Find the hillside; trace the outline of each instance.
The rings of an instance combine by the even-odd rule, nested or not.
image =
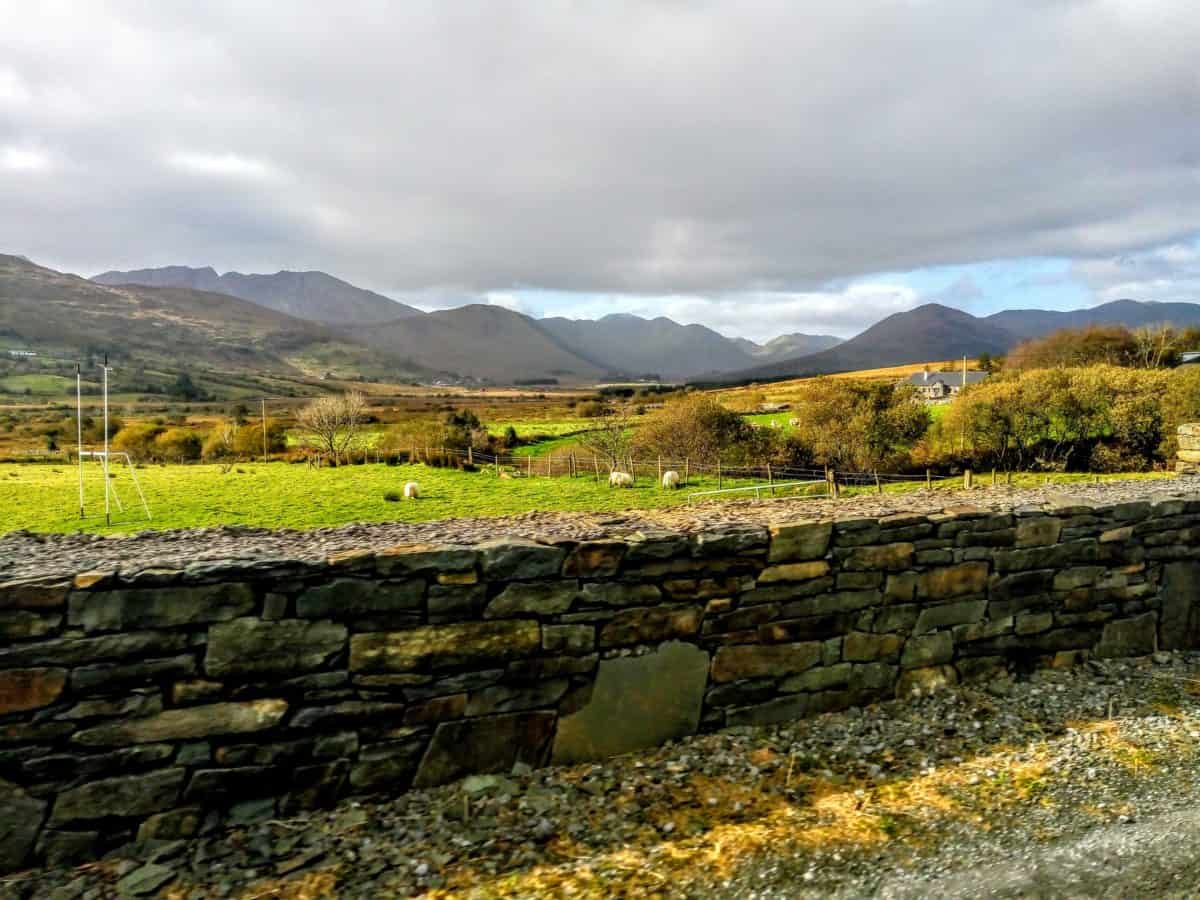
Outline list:
[[[964,355],[976,356],[981,353],[1002,354],[1017,340],[1011,333],[991,323],[955,309],[937,304],[928,304],[887,317],[853,338],[830,349],[798,358],[756,367],[727,375],[728,380],[758,380],[783,378],[904,364],[932,359],[949,359]]]
[[[1094,324],[1120,324],[1131,328],[1168,323],[1177,326],[1200,325],[1200,304],[1176,302],[1172,303],[1142,302],[1124,299],[1089,308],[1066,311],[1051,311],[1032,309],[1007,310],[989,316],[984,319],[1022,339],[1036,337],[1064,328],[1079,328]]]
[[[737,342],[701,325],[682,325],[662,316],[648,320],[631,314],[611,314],[596,320],[577,320],[558,317],[541,319],[536,324],[577,355],[590,359],[613,374],[632,376],[655,372],[668,379],[684,378],[725,371],[750,364],[754,359]]]
[[[843,339],[830,335],[813,335],[800,332],[781,335],[752,350],[752,355],[763,361],[783,361],[823,351],[844,343]]]
[[[302,319],[337,325],[356,325],[390,321],[405,315],[420,315],[421,311],[374,292],[360,288],[320,271],[297,272],[281,271],[270,275],[229,272],[219,275],[210,267],[197,268],[171,266],[131,271],[109,271],[93,277],[92,281],[110,286],[132,284],[157,287],[171,287],[226,294]]]
[[[42,357],[60,356],[78,359],[106,351],[120,370],[122,383],[131,388],[134,370],[145,387],[170,381],[178,372],[209,373],[216,379],[315,378],[329,368],[352,374],[401,375],[415,371],[413,366],[395,356],[370,348],[324,326],[287,315],[223,294],[186,289],[133,286],[111,287],[42,267],[19,257],[0,255],[0,342],[10,347],[35,349]]]
[[[349,333],[376,348],[411,359],[425,368],[442,373],[454,373],[505,383],[537,379],[556,379],[563,383],[578,383],[599,380],[607,373],[605,367],[573,353],[540,327],[535,320],[502,307],[476,304],[417,316],[407,317],[376,325],[354,327]]]

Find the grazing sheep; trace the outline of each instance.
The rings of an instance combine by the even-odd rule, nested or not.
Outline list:
[[[632,475],[626,472],[614,471],[610,473],[609,484],[610,487],[632,488],[634,485],[634,479]]]
[[[662,480],[662,487],[669,490],[679,488],[681,479],[677,471],[670,470],[663,473]]]
[[[417,482],[408,482],[404,485],[403,494],[406,499],[414,500],[419,498],[419,486]]]

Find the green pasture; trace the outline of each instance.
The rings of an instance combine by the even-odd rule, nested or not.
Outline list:
[[[0,531],[27,530],[47,532],[88,531],[132,532],[148,528],[163,529],[231,524],[267,527],[308,528],[340,525],[351,522],[420,521],[457,517],[498,516],[534,511],[613,511],[630,508],[652,508],[687,502],[687,492],[716,488],[715,478],[693,478],[688,490],[662,491],[651,478],[640,478],[635,489],[611,489],[589,476],[569,477],[497,478],[494,468],[471,472],[415,465],[391,466],[376,464],[319,469],[281,463],[222,465],[151,465],[136,470],[154,516],[149,522],[143,517],[128,470],[119,467],[112,481],[125,507],[123,514],[114,510],[112,527],[103,525],[103,484],[98,463],[85,465],[86,519],[78,519],[77,469],[62,464],[0,464]],[[405,481],[418,481],[422,495],[419,500],[391,502],[384,494],[401,494]],[[1014,475],[1014,483],[1025,486],[1045,483],[1047,475]],[[884,486],[888,493],[922,490],[921,482]],[[1093,480],[1091,475],[1048,476],[1055,483]],[[934,483],[939,490],[962,486],[959,478]],[[724,479],[726,489],[753,483]],[[746,499],[747,493],[724,495],[729,499]],[[1110,477],[1168,477],[1154,474]],[[870,486],[849,493],[875,490]],[[977,483],[990,480],[979,475]]]

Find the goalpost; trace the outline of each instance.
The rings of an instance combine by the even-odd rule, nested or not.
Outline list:
[[[79,513],[81,519],[85,517],[84,486],[84,458],[99,459],[102,463],[104,490],[105,524],[111,524],[111,501],[115,501],[118,511],[123,512],[124,508],[110,478],[110,460],[113,455],[124,460],[148,520],[152,519],[151,513],[137,477],[135,468],[127,452],[112,452],[109,448],[109,415],[108,374],[110,370],[106,353],[101,367],[103,376],[103,451],[87,451],[83,450],[82,429],[81,375],[81,366],[76,362],[77,412],[77,451],[78,473]]]

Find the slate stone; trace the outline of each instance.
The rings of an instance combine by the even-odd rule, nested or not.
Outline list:
[[[215,735],[251,733],[264,731],[278,725],[288,710],[287,701],[275,699],[264,699],[238,703],[234,702],[167,710],[152,717],[104,724],[78,733],[73,740],[86,746],[118,746],[123,744],[195,739]]]
[[[778,685],[781,692],[816,692],[844,688],[849,686],[853,670],[851,663],[843,662],[832,665],[816,667],[803,673],[786,678]]]
[[[104,819],[111,816],[122,817],[146,816],[172,807],[178,799],[185,775],[184,768],[172,768],[143,774],[124,776],[91,781],[60,793],[55,800],[49,823],[55,825]]]
[[[833,531],[832,522],[808,522],[804,523],[774,525],[770,529],[770,548],[767,561],[772,564],[787,562],[818,559],[824,556],[828,550]]]
[[[747,678],[782,676],[802,672],[818,664],[822,657],[822,644],[818,641],[788,644],[724,646],[718,649],[712,660],[712,679],[716,684]]]
[[[364,746],[350,771],[349,780],[352,787],[361,791],[385,790],[392,792],[405,789],[410,786],[419,766],[428,742],[428,733],[413,729],[407,738],[380,744]]]
[[[981,598],[925,607],[921,612],[913,629],[913,634],[922,634],[936,629],[979,622],[983,619],[987,608],[987,600]]]
[[[68,620],[71,626],[81,627],[86,631],[109,631],[145,628],[165,628],[225,621],[251,612],[254,606],[253,592],[249,585],[242,583],[83,592],[78,590],[70,595]]]
[[[99,661],[138,656],[165,656],[184,650],[188,645],[187,635],[178,633],[152,632],[134,632],[130,633],[106,635],[88,638],[64,638],[42,641],[27,645],[0,649],[0,668],[12,668],[43,664],[69,666],[95,663]]]
[[[395,614],[407,614],[418,619],[423,605],[425,582],[419,579],[394,582],[381,582],[362,579],[342,578],[308,589],[296,599],[297,617],[308,619],[352,620],[357,618]]]
[[[60,668],[33,668],[0,671],[0,716],[45,707],[56,701],[62,693],[67,682],[67,670]]]
[[[479,555],[473,547],[468,546],[410,543],[398,545],[379,552],[375,556],[376,571],[384,575],[403,575],[426,576],[438,573],[473,571]]]
[[[961,564],[931,569],[921,573],[918,578],[917,597],[936,600],[946,599],[983,592],[987,586],[989,574],[987,562],[966,562]]]
[[[101,854],[102,836],[99,831],[65,831],[46,829],[41,834],[38,841],[37,852],[47,867],[72,866],[78,863],[92,860]]]
[[[789,582],[804,581],[821,577],[829,573],[830,569],[829,563],[824,560],[813,560],[805,562],[794,562],[770,566],[762,571],[757,580],[758,584],[770,584],[776,582]]]
[[[264,621],[255,617],[247,617],[213,625],[209,630],[204,667],[207,674],[215,678],[243,678],[255,676],[298,674],[321,669],[345,649],[347,637],[346,626],[327,621],[310,622],[298,619],[273,621]]]
[[[752,553],[766,548],[769,536],[767,529],[762,526],[747,524],[740,524],[721,527],[715,527],[701,532],[693,537],[693,552],[695,556],[708,557],[735,556]]]
[[[534,541],[515,539],[499,539],[479,544],[478,549],[481,554],[481,565],[484,576],[490,580],[529,580],[559,576],[566,555],[566,549],[538,543]]]
[[[662,596],[660,588],[653,584],[630,584],[615,582],[587,583],[583,585],[580,599],[584,603],[613,607],[648,606],[661,602]]]
[[[488,687],[470,695],[465,712],[466,716],[477,716],[554,706],[566,693],[569,683],[565,677],[531,684],[519,685],[500,684]]]
[[[602,647],[609,647],[642,643],[655,643],[671,639],[694,636],[698,633],[702,614],[701,608],[693,606],[661,606],[653,607],[628,609],[619,613],[601,628],[598,644]]]
[[[842,654],[845,660],[852,662],[896,661],[899,657],[905,641],[901,635],[889,633],[867,633],[859,631],[853,631],[846,635],[843,641]]]
[[[1024,548],[1051,545],[1058,541],[1063,527],[1062,520],[1054,517],[1024,518],[1017,523],[1015,535],[1015,547]]]
[[[726,713],[726,722],[727,726],[766,725],[789,721],[802,718],[808,714],[812,695],[804,693],[796,693],[774,698],[764,703],[751,706],[729,709]]]
[[[1109,621],[1104,626],[1099,643],[1095,647],[1095,655],[1099,658],[1128,657],[1149,655],[1157,651],[1157,617],[1152,611],[1132,618]]]
[[[440,785],[470,774],[487,774],[508,773],[518,761],[533,767],[543,766],[548,756],[556,717],[554,712],[526,712],[469,719],[439,724],[427,750],[422,758],[413,785],[419,788]]]
[[[6,873],[24,868],[35,845],[47,804],[30,796],[15,784],[0,778],[0,873]]]
[[[164,659],[149,659],[136,662],[80,666],[72,670],[70,677],[71,691],[82,693],[102,690],[107,691],[138,685],[156,683],[164,680],[187,678],[197,673],[197,663],[195,657],[189,653]]]
[[[65,605],[70,587],[69,582],[36,580],[10,580],[0,584],[0,609],[5,610],[19,609],[38,610],[57,609]]]
[[[75,783],[82,780],[115,774],[124,774],[156,766],[169,760],[175,753],[173,745],[163,743],[135,746],[101,754],[53,754],[35,757],[24,763],[22,770],[33,780],[65,783]]]
[[[583,624],[571,624],[569,625],[544,625],[542,629],[542,649],[551,653],[588,654],[595,648],[595,630],[594,626]]]
[[[597,578],[610,577],[616,574],[627,551],[627,546],[624,542],[612,540],[580,542],[568,555],[563,566],[562,574],[568,577],[592,577]]]
[[[842,562],[842,567],[847,570],[880,570],[892,572],[904,570],[911,566],[913,560],[914,546],[907,541],[882,545],[857,547],[847,552]]]
[[[901,660],[902,668],[907,669],[927,667],[950,661],[953,655],[954,645],[950,632],[937,632],[932,634],[910,637],[905,645]]]
[[[436,624],[474,619],[480,616],[487,603],[486,586],[482,584],[468,585],[439,585],[430,585],[427,594],[427,604],[429,623]]]
[[[589,702],[579,710],[560,719],[551,758],[556,765],[598,759],[654,746],[695,733],[698,728],[709,664],[709,653],[689,644],[673,641],[662,644],[653,652],[634,657],[619,657],[601,661]]]
[[[541,640],[540,626],[533,620],[497,620],[484,622],[472,622],[425,627],[397,632],[370,632],[352,636],[350,643],[350,670],[356,672],[405,672],[427,667],[436,669],[457,666],[503,662],[534,653],[540,648]]]
[[[58,612],[45,612],[29,610],[0,610],[0,640],[13,641],[43,637],[55,631],[63,621],[63,615]]]
[[[1200,649],[1200,563],[1188,562],[1167,563],[1163,568],[1162,583],[1159,595],[1162,603],[1159,645],[1164,649]]]
[[[568,611],[579,593],[578,583],[572,580],[559,580],[548,582],[518,582],[509,585],[489,603],[484,613],[484,618],[500,618],[523,614],[547,616]]]

